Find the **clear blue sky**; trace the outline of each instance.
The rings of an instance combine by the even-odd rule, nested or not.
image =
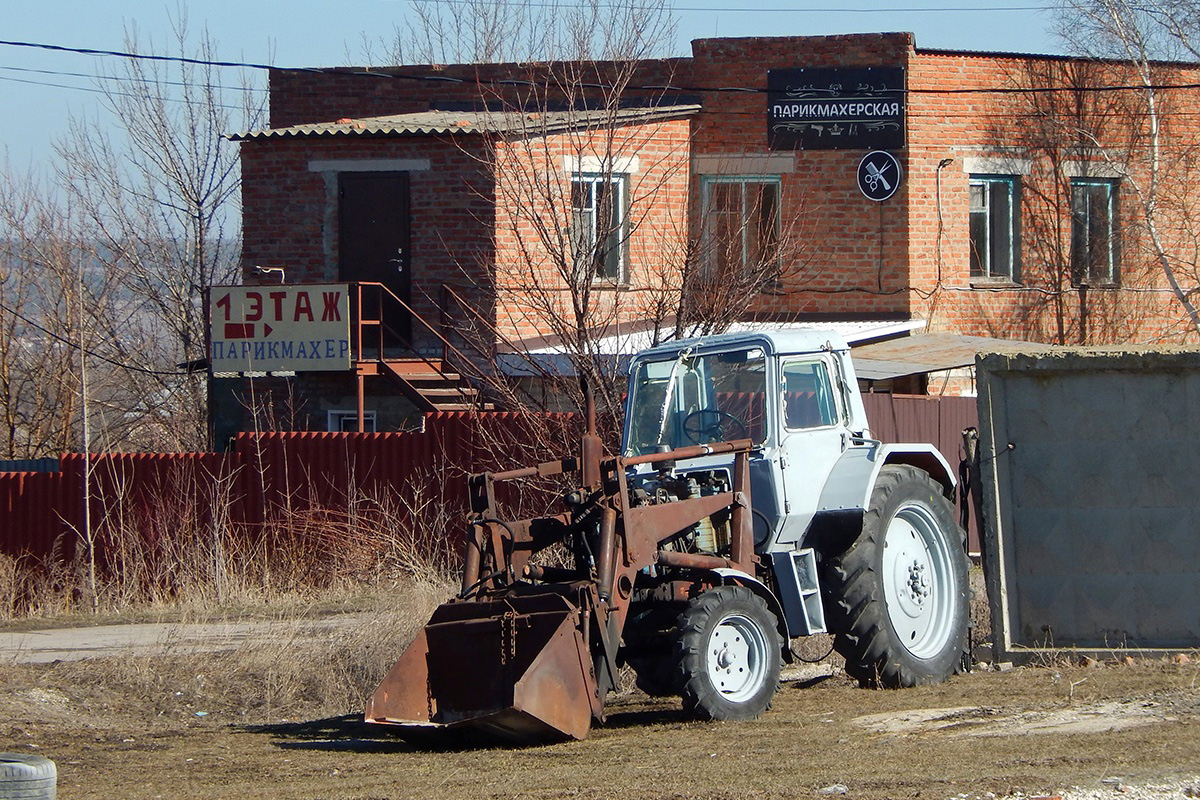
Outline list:
[[[1061,52],[1061,46],[1051,32],[1050,0],[702,0],[675,0],[680,28],[674,54],[688,54],[691,39],[721,36],[800,35],[861,32],[912,31],[922,47],[1025,52]],[[290,66],[325,66],[361,63],[363,37],[387,36],[410,12],[409,0],[195,0],[183,3],[193,31],[206,27],[216,42],[221,58]],[[13,168],[44,168],[51,156],[50,142],[66,134],[68,115],[95,115],[97,107],[94,80],[60,73],[97,74],[108,59],[0,45],[0,150]],[[4,3],[1,39],[121,51],[126,23],[136,23],[144,39],[153,38],[155,52],[172,52],[169,20],[177,7],[175,1],[151,0],[39,0]]]

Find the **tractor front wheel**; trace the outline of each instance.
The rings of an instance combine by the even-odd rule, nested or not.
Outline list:
[[[941,682],[961,668],[966,650],[969,618],[968,562],[965,550],[965,536],[942,489],[925,471],[906,465],[888,465],[879,472],[860,535],[845,552],[827,562],[826,588],[836,649],[846,658],[846,672],[864,685],[894,688]]]
[[[782,646],[775,616],[761,599],[746,587],[722,586],[704,592],[692,600],[679,618],[679,636],[676,642],[676,660],[684,710],[702,719],[717,720],[742,720],[756,718],[769,707],[779,683]]]

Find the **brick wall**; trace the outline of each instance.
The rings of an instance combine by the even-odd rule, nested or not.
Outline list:
[[[497,158],[496,254],[498,323],[502,337],[515,340],[566,333],[576,326],[573,297],[589,301],[583,324],[597,331],[649,318],[665,287],[679,284],[687,235],[690,123],[686,118],[501,143]],[[613,155],[619,156],[612,175],[627,175],[629,193],[625,280],[616,285],[603,282],[570,281],[563,273],[569,268],[571,179],[583,159],[604,160]]]
[[[487,105],[498,108],[517,107],[527,100],[531,90],[527,86],[495,84],[499,80],[547,82],[549,76],[549,97],[533,104],[550,106],[565,99],[564,91],[555,91],[554,85],[564,86],[573,97],[600,96],[595,92],[580,92],[581,83],[627,83],[634,86],[690,85],[690,58],[640,61],[630,76],[623,65],[601,62],[586,65],[545,63],[515,64],[434,65],[370,69],[371,74],[360,68],[338,68],[318,72],[271,70],[269,77],[271,127],[277,128],[300,124],[332,121],[345,117],[379,116],[429,110],[434,105],[444,108],[453,103],[468,107]],[[631,90],[629,95],[669,99],[668,93],[655,89]],[[438,82],[411,78],[437,76]]]
[[[288,281],[336,281],[338,248],[336,174],[310,171],[313,160],[354,160],[427,159],[431,168],[410,172],[412,299],[416,312],[433,323],[439,319],[439,287],[444,283],[473,286],[490,284],[493,258],[491,235],[493,185],[487,165],[488,152],[479,136],[429,137],[294,138],[246,141],[242,146],[244,225],[243,263],[247,282],[257,281],[251,270],[254,265],[284,265]],[[429,332],[414,326],[414,337],[425,347],[433,346]]]
[[[787,253],[781,290],[755,298],[750,311],[780,319],[799,314],[916,316],[928,320],[928,329],[1066,343],[1196,341],[1154,258],[1132,185],[1148,178],[1138,159],[1148,145],[1144,128],[1126,126],[1131,93],[936,93],[945,90],[1126,83],[1132,79],[1119,65],[1041,57],[918,50],[910,34],[698,39],[691,58],[640,62],[624,98],[629,104],[666,93],[640,86],[672,84],[700,96],[673,89],[668,102],[698,98],[704,109],[693,118],[620,129],[619,148],[640,158],[633,217],[641,220],[630,241],[630,288],[595,292],[595,320],[644,318],[654,291],[670,285],[669,263],[684,242],[684,227],[695,237],[702,178],[708,169],[779,175],[784,233],[796,246]],[[433,169],[412,173],[414,295],[421,315],[440,317],[436,285],[459,284],[511,338],[546,333],[529,290],[562,291],[531,243],[540,236],[512,208],[511,196],[523,170],[560,166],[564,157],[611,146],[566,135],[538,141],[536,159],[516,146],[500,148],[503,160],[496,168],[484,137],[362,137],[253,140],[243,144],[246,264],[286,265],[289,280],[327,280],[336,276],[336,218],[326,177],[307,168],[311,159],[428,159]],[[897,153],[907,176],[896,195],[882,204],[865,200],[855,184],[861,151],[770,151],[766,139],[766,95],[760,92],[702,92],[711,87],[765,88],[769,68],[883,66],[905,68],[909,89],[906,149]],[[497,87],[494,78],[520,78],[554,82],[568,71],[601,83],[617,78],[617,66],[603,63],[412,67],[383,70],[390,78],[372,78],[348,68],[319,73],[276,71],[271,74],[271,121],[274,126],[428,109],[431,105],[512,102],[529,87]],[[1096,152],[1046,135],[1047,120],[1078,107],[1123,164],[1120,287],[1081,289],[1071,283],[1068,162],[1103,162]],[[1012,157],[1029,162],[1021,183],[1022,262],[1018,285],[973,285],[969,273],[969,175],[981,162]],[[1191,254],[1190,227],[1180,224],[1197,200],[1184,144],[1196,139],[1200,117],[1192,92],[1161,91],[1168,172],[1160,192],[1168,215],[1158,233],[1175,249]],[[1179,67],[1156,77],[1162,82],[1196,83],[1197,69]],[[432,74],[462,81],[430,83],[402,77]],[[553,87],[538,103],[562,102]],[[532,256],[535,269],[517,268]]]
[[[929,321],[929,328],[978,335],[1071,344],[1195,341],[1148,245],[1134,181],[1147,186],[1144,128],[1128,121],[1139,94],[1126,92],[1030,94],[1015,93],[935,94],[921,90],[1119,85],[1137,83],[1136,76],[1120,65],[1047,58],[917,51],[910,63],[909,147],[907,151],[911,269],[915,313]],[[1021,176],[1021,261],[1018,285],[998,286],[972,285],[969,270],[969,168],[973,160],[1001,157],[1028,159],[1028,173]],[[1070,270],[1070,171],[1086,161],[1093,176],[1125,175],[1120,184],[1120,287],[1082,289],[1072,285]],[[1177,204],[1164,219],[1163,230],[1176,252],[1195,252],[1179,222],[1196,198],[1190,175],[1172,154],[1198,134],[1195,103],[1183,92],[1166,92],[1159,98],[1166,113],[1163,132],[1168,154],[1161,188],[1163,199]],[[1109,152],[1108,158],[1063,132],[1070,125],[1094,130]],[[1161,83],[1196,82],[1195,69],[1172,71],[1157,78]],[[942,159],[954,159],[939,170]]]
[[[794,160],[791,171],[781,172],[783,230],[796,240],[797,248],[785,254],[783,293],[760,297],[753,310],[778,316],[815,313],[848,316],[882,313],[907,315],[911,311],[907,284],[909,249],[904,186],[893,200],[880,205],[867,200],[857,188],[856,171],[863,152],[834,150],[802,152],[769,151],[767,142],[766,97],[763,93],[709,92],[703,94],[704,111],[696,121],[693,151],[698,156],[749,155],[791,155]],[[913,45],[911,34],[871,34],[818,37],[761,37],[693,41],[693,79],[698,87],[766,87],[768,69],[802,67],[905,67]],[[695,177],[694,196],[698,197],[700,176]]]

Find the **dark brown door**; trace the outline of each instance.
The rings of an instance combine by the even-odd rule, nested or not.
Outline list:
[[[349,282],[375,282],[384,285],[394,296],[411,306],[410,237],[410,201],[408,173],[340,173],[339,178],[339,280]],[[385,345],[408,345],[411,341],[411,315],[384,291],[381,310],[373,301],[364,301],[364,317],[382,311]]]

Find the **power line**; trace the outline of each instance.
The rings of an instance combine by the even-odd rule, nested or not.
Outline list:
[[[1101,86],[995,87],[894,89],[896,93],[915,95],[1025,94],[1073,93],[1092,93],[1124,91],[1200,90],[1200,82],[1185,83],[1139,84],[1117,84]],[[306,67],[283,67],[259,63],[200,59],[182,56],[147,55],[132,52],[72,47],[40,43],[0,40],[0,46],[35,48],[60,52],[117,57],[129,59],[260,70],[325,74],[335,72],[328,68]],[[371,69],[343,72],[349,75],[419,82],[487,85],[500,87],[516,85],[552,88],[551,82],[505,78],[460,78],[442,75],[395,74]],[[620,88],[636,91],[695,93],[734,93],[779,94],[765,87],[681,85],[665,84],[631,84],[620,87],[612,84],[584,82],[577,88],[602,90]]]
[[[90,349],[82,347],[79,343],[66,338],[48,329],[0,301],[0,311],[4,311],[57,341],[79,350],[92,357],[116,367],[145,374],[159,376],[176,376],[190,374],[186,372],[170,372],[150,369],[120,362],[100,354]]]
[[[186,87],[192,85],[186,82],[165,80],[159,81],[143,78],[136,78],[123,76],[55,70],[39,69],[11,66],[0,66],[0,71],[18,72],[22,73],[84,78],[96,80],[159,86],[169,86]],[[238,91],[254,93],[267,91],[263,88],[250,86],[220,86],[221,91]],[[60,85],[64,88],[77,88],[70,85]],[[44,85],[56,86],[60,84],[48,84]]]
[[[137,97],[141,96],[132,93],[100,88],[33,80],[4,76],[0,76],[0,81],[65,89],[80,91],[114,97]],[[188,104],[210,105],[206,102],[198,100],[190,100],[183,98],[164,96],[163,100]],[[214,102],[213,107],[234,111],[244,110],[238,107]]]
[[[82,48],[51,44],[19,41],[0,40],[0,46],[9,46],[88,55],[117,57],[130,59],[207,66],[268,70],[277,68],[267,64],[203,59],[184,56],[169,56],[90,48]],[[317,68],[302,68],[298,71],[321,71]]]

